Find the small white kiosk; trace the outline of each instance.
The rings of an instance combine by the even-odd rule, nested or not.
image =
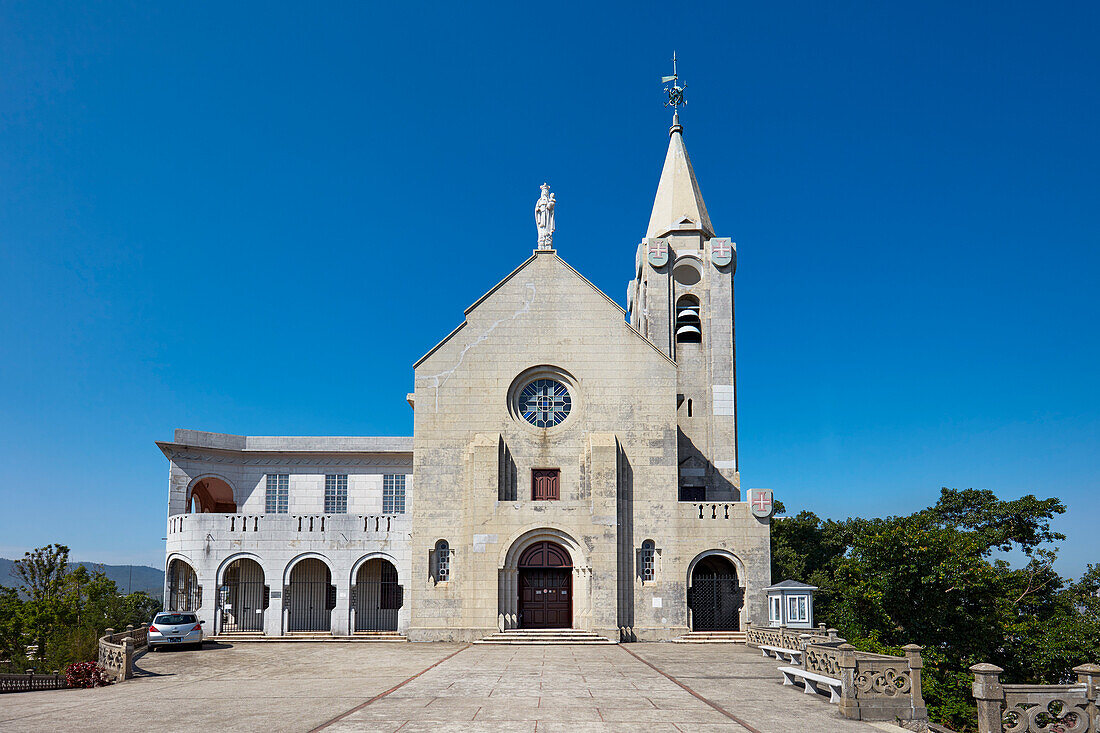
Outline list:
[[[764,589],[768,597],[770,626],[785,626],[789,628],[813,628],[813,593],[818,587],[792,580],[785,580]]]

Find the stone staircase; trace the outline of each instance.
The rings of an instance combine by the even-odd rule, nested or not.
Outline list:
[[[474,642],[476,644],[521,645],[605,645],[617,643],[591,632],[572,629],[517,629],[496,633]]]
[[[690,643],[694,644],[711,643],[733,643],[744,644],[746,641],[746,632],[742,631],[694,631],[672,640],[675,643]]]
[[[401,643],[407,642],[407,637],[394,631],[370,631],[366,632],[357,632],[349,636],[335,636],[328,632],[291,632],[282,636],[267,636],[261,633],[243,632],[226,633],[206,638],[207,641],[232,643],[249,642],[317,642],[340,643],[360,643],[364,642]]]

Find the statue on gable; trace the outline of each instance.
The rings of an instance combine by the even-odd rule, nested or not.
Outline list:
[[[541,187],[541,194],[535,206],[535,218],[538,235],[538,249],[552,249],[552,241],[555,228],[555,199],[554,194],[550,192],[548,183],[543,183]]]

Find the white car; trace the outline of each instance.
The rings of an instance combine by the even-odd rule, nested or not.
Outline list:
[[[198,620],[194,612],[178,612],[166,611],[156,615],[148,630],[148,648],[152,651],[162,646],[192,645],[196,648],[201,648],[203,640],[203,621]]]

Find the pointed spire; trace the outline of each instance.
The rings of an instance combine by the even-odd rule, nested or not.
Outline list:
[[[714,237],[714,231],[693,170],[683,139],[681,126],[676,111],[670,131],[670,142],[657,191],[646,235],[647,238],[659,238],[673,231],[701,231],[708,237]]]

